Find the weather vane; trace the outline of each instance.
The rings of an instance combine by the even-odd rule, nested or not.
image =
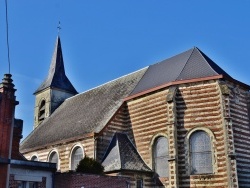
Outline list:
[[[60,20],[57,28],[58,30],[58,35],[60,35],[61,26],[60,25]]]

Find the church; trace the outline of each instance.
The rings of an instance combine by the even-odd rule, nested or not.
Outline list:
[[[33,161],[52,162],[56,163],[58,172],[74,171],[79,161],[85,156],[91,157],[102,163],[106,175],[128,177],[130,180],[127,186],[132,188],[163,187],[169,188],[184,187],[208,187],[213,188],[242,187],[250,187],[250,86],[233,78],[222,69],[199,49],[195,47],[162,61],[116,79],[82,93],[78,93],[67,77],[65,71],[60,37],[58,36],[47,77],[35,92],[34,129],[21,144],[20,151],[26,158]]]

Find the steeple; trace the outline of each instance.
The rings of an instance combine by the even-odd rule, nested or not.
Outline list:
[[[50,67],[49,72],[47,77],[37,90],[36,90],[34,94],[38,93],[48,88],[52,88],[66,91],[67,92],[74,94],[77,94],[77,92],[67,77],[65,73],[63,57],[62,52],[60,37],[58,35],[56,42],[54,52],[52,58]]]
[[[64,63],[63,58],[60,38],[59,35],[56,40],[56,43],[49,70],[48,75],[46,78],[39,87],[34,93],[36,97],[35,111],[34,120],[34,128],[42,122],[45,118],[49,117],[60,104],[66,99],[77,94],[77,92],[67,77],[65,73]]]

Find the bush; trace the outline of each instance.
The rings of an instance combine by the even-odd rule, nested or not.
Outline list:
[[[87,156],[85,156],[79,163],[77,166],[76,171],[77,172],[87,173],[98,174],[103,174],[104,170],[104,168],[101,163],[98,162],[92,158],[91,158]]]

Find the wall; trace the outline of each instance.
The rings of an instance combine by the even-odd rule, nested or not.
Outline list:
[[[120,108],[116,113],[111,119],[105,127],[98,135],[96,140],[97,144],[97,157],[96,155],[97,160],[101,162],[104,155],[113,137],[115,132],[122,132],[127,134],[131,140],[133,142],[134,142],[133,131],[131,125],[130,118],[126,104],[125,104],[120,107]]]
[[[55,143],[45,147],[41,149],[34,149],[34,151],[31,151],[24,154],[24,155],[29,161],[32,157],[33,156],[37,156],[39,161],[46,162],[48,161],[48,158],[51,151],[56,151],[59,155],[59,166],[58,170],[62,172],[65,172],[72,169],[70,169],[71,162],[70,158],[71,152],[74,147],[74,146],[78,145],[82,146],[84,151],[83,151],[85,156],[86,155],[92,158],[94,157],[94,141],[93,136],[88,136],[90,137],[84,137],[80,138],[70,141],[64,141],[64,143],[59,143],[57,144]]]
[[[45,100],[45,118],[49,117],[54,111],[57,107],[59,107],[62,102],[66,99],[72,96],[74,96],[73,95],[64,91],[52,89],[49,88],[37,94],[36,95],[35,103],[34,118],[34,128],[40,124],[42,122],[39,122],[38,118],[39,108],[42,100]]]
[[[235,160],[231,161],[236,168],[237,164],[237,172],[231,175],[237,180],[238,175],[239,187],[250,187],[250,125],[248,104],[249,96],[249,91],[243,88],[231,83],[227,83],[230,90],[230,95],[225,96],[224,99],[227,104],[227,113],[231,134],[230,140],[232,144],[230,153]]]
[[[167,97],[170,93],[169,89],[165,89],[128,101],[128,107],[131,119],[133,131],[137,148],[144,161],[153,169],[152,158],[152,147],[155,139],[159,136],[167,136],[169,143],[169,177],[162,179],[162,183],[167,187],[202,187],[206,186],[215,187],[228,187],[228,178],[227,173],[228,171],[226,149],[227,148],[226,139],[224,132],[224,123],[222,115],[222,108],[220,88],[216,81],[205,81],[203,82],[179,85],[176,89],[175,96],[172,100],[167,101]],[[213,148],[214,163],[213,166],[214,173],[211,175],[202,175],[200,176],[190,175],[188,149],[189,142],[185,141],[188,133],[196,128],[204,129],[211,133]]]
[[[76,173],[66,173],[60,174],[60,173],[55,175],[55,188],[100,188],[98,187],[107,188],[127,188],[127,184],[128,178],[120,177],[105,176],[99,175],[86,174]]]

